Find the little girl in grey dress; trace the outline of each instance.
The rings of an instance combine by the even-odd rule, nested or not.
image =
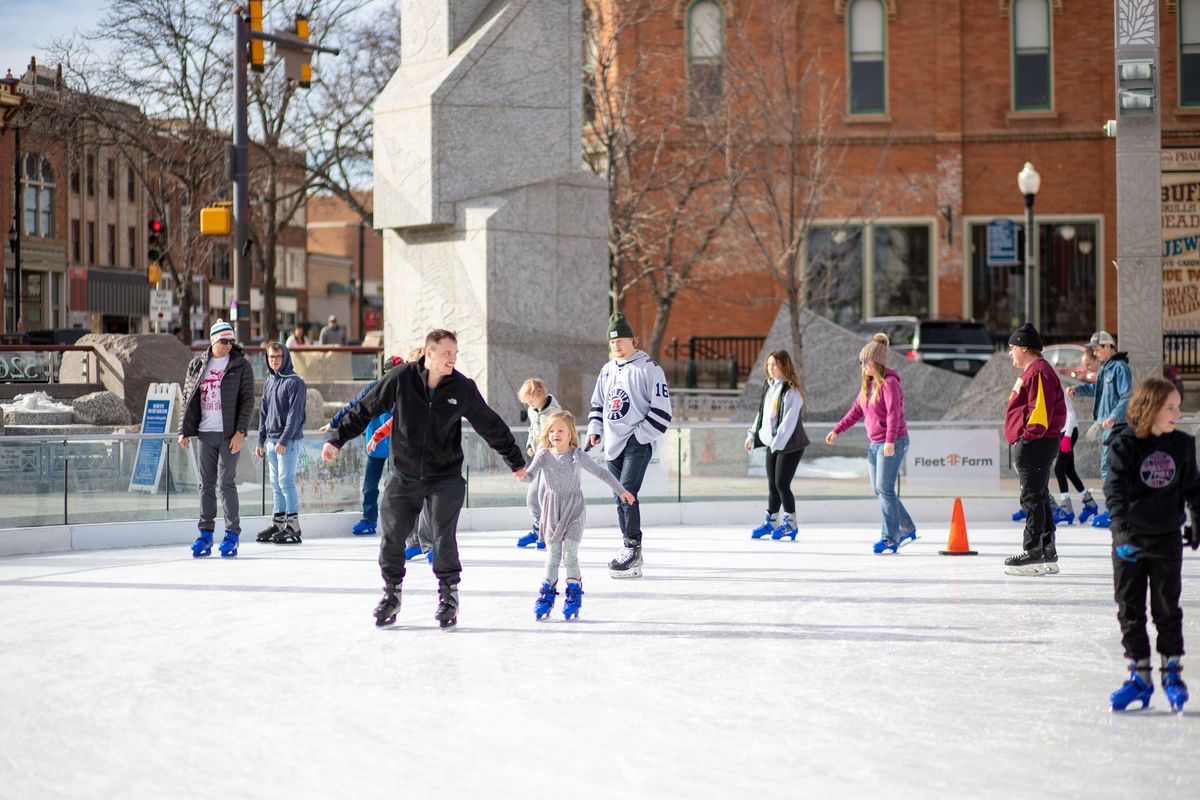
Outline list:
[[[586,511],[586,506],[580,483],[580,472],[585,470],[604,481],[620,499],[631,505],[637,500],[606,469],[580,450],[575,418],[569,411],[554,411],[546,417],[541,434],[542,449],[538,451],[521,480],[527,482],[541,481],[541,530],[547,544],[546,576],[534,607],[537,620],[548,618],[557,596],[558,565],[565,560],[567,583],[563,612],[566,619],[577,618],[582,599],[582,582],[578,554]]]

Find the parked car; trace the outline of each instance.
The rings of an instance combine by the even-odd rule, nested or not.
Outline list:
[[[881,316],[866,318],[854,327],[855,332],[867,337],[881,330],[889,336],[892,349],[909,359],[973,377],[995,353],[990,335],[984,324],[972,320],[952,319],[923,320],[912,316]]]
[[[1047,346],[1043,351],[1043,356],[1053,367],[1060,376],[1068,377],[1082,382],[1091,383],[1095,381],[1096,375],[1094,371],[1085,370],[1082,364],[1082,355],[1086,347],[1086,343],[1066,343]]]

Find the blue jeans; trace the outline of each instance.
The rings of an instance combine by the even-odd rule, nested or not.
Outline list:
[[[901,533],[915,529],[915,524],[896,492],[897,478],[909,444],[909,436],[903,436],[895,442],[894,456],[888,457],[883,454],[885,442],[869,442],[868,449],[869,475],[874,492],[879,500],[883,517],[882,532],[884,537],[893,541],[899,540]]]
[[[379,485],[387,465],[387,459],[367,456],[362,488],[363,501],[362,506],[362,518],[374,524],[378,519],[378,507]]]
[[[296,474],[301,444],[299,439],[284,443],[287,448],[285,453],[281,455],[275,452],[275,447],[278,442],[268,441],[264,447],[269,468],[269,480],[274,494],[273,514],[299,514],[299,496],[296,480]]]
[[[642,444],[631,436],[621,453],[615,458],[607,462],[607,469],[622,485],[628,491],[636,496],[640,493],[641,486],[653,454],[653,446],[649,444]],[[617,505],[619,524],[625,541],[640,544],[642,540],[642,531],[640,527],[640,497],[638,503],[631,505],[624,502],[614,494]]]

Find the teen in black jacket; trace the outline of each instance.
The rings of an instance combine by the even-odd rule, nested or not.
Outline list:
[[[1115,593],[1125,655],[1130,661],[1130,678],[1110,698],[1114,710],[1121,710],[1139,700],[1144,708],[1153,692],[1150,674],[1150,645],[1146,627],[1146,595],[1149,588],[1151,611],[1158,634],[1156,648],[1162,657],[1162,685],[1172,708],[1180,711],[1187,698],[1187,688],[1180,677],[1183,648],[1181,594],[1182,545],[1180,531],[1185,521],[1185,503],[1192,520],[1184,539],[1195,549],[1200,533],[1200,471],[1197,466],[1195,438],[1174,428],[1180,416],[1180,397],[1171,382],[1154,377],[1137,386],[1128,406],[1128,425],[1117,425],[1110,439],[1105,494],[1111,521]]]
[[[474,381],[454,370],[458,350],[456,337],[451,331],[435,330],[427,336],[422,359],[390,370],[345,416],[338,427],[331,432],[323,455],[326,460],[335,459],[340,448],[360,435],[375,416],[390,410],[394,416],[389,451],[392,474],[379,507],[383,532],[379,561],[385,585],[384,597],[375,610],[377,626],[393,624],[400,605],[400,587],[405,574],[405,539],[413,529],[425,505],[430,508],[433,539],[433,571],[438,578],[440,601],[435,617],[445,628],[456,624],[461,567],[456,540],[457,521],[465,498],[465,481],[462,475],[461,421],[465,417],[485,441],[500,454],[517,477],[524,476],[525,458],[508,426],[484,401]]]

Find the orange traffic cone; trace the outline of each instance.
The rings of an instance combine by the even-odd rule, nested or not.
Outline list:
[[[961,498],[956,498],[954,505],[947,549],[938,551],[942,555],[962,556],[967,555],[977,555],[976,551],[970,550],[968,542],[965,518]]]

